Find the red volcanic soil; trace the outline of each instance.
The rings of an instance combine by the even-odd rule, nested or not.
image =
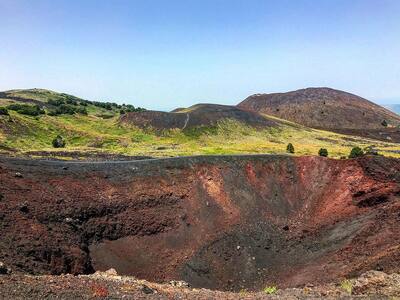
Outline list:
[[[0,260],[12,268],[14,273],[47,274],[85,274],[114,267],[118,273],[158,282],[180,279],[189,282],[192,286],[224,290],[261,289],[267,285],[290,287],[311,283],[323,283],[375,269],[390,273],[400,271],[400,160],[381,157],[365,157],[355,160],[335,160],[318,157],[302,157],[262,155],[258,156],[206,156],[125,162],[64,162],[27,160],[0,158],[0,233]]]
[[[261,113],[272,115],[304,125],[309,127],[328,130],[347,134],[351,134],[384,140],[388,137],[394,141],[400,142],[400,130],[394,128],[400,125],[400,116],[383,107],[358,96],[345,92],[328,88],[309,88],[285,93],[263,94],[252,95],[239,104],[238,107]],[[381,124],[385,120],[392,128],[386,128]]]
[[[201,126],[210,126],[214,125],[219,121],[226,119],[233,119],[251,126],[258,127],[265,127],[276,126],[278,122],[267,117],[261,115],[257,113],[233,106],[212,104],[198,104],[186,109],[178,109],[171,112],[149,111],[137,112],[133,112],[122,115],[120,119],[121,123],[131,124],[142,128],[151,127],[157,129],[167,129],[178,128],[183,129]]]

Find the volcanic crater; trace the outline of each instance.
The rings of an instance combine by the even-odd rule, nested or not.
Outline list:
[[[0,241],[0,259],[16,272],[35,274],[88,274],[98,270],[116,269],[118,273],[158,282],[173,280],[184,280],[194,287],[238,291],[242,289],[259,290],[268,285],[289,287],[328,282],[374,269],[398,273],[400,265],[400,160],[371,155],[351,160],[337,160],[320,157],[297,157],[282,155],[251,155],[246,156],[204,156],[117,162],[65,162],[0,158],[0,229],[2,237]]]

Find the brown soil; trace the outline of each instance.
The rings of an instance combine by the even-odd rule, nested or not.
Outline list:
[[[400,294],[400,275],[396,274],[389,275],[382,272],[373,271],[364,274],[358,278],[348,280],[345,287],[339,282],[317,286],[310,284],[302,288],[278,289],[270,294],[264,291],[252,292],[243,291],[236,293],[181,287],[170,284],[157,284],[129,277],[99,272],[93,275],[75,276],[70,275],[50,276],[28,276],[24,275],[0,276],[0,299],[7,299],[115,299],[205,299],[210,300],[233,299],[277,299],[284,300],[317,299],[396,299]]]
[[[399,129],[385,128],[382,124],[384,119],[389,125],[396,126],[400,125],[400,116],[378,105],[360,97],[349,93],[328,88],[309,88],[286,93],[266,94],[258,94],[250,96],[238,105],[238,107],[272,115],[310,127],[335,131],[354,131],[351,133],[363,136],[367,136],[370,132],[374,133],[370,137],[382,139],[387,137],[381,135],[391,135],[393,140],[400,141],[399,135],[400,135]],[[396,132],[393,137],[393,132]]]
[[[199,104],[191,107],[187,110],[179,110],[172,112],[146,111],[142,112],[132,112],[121,116],[120,121],[123,123],[131,124],[142,128],[151,127],[159,130],[176,128],[185,129],[201,126],[211,126],[224,119],[233,119],[254,127],[265,127],[276,126],[277,122],[260,115],[260,114],[232,106],[212,104]]]
[[[185,280],[195,287],[237,291],[242,289],[259,290],[268,285],[291,287],[312,283],[324,283],[359,274],[372,268],[394,273],[400,271],[400,160],[381,157],[366,157],[355,160],[333,160],[319,157],[261,156],[243,156],[193,157],[123,162],[70,162],[42,161],[0,158],[0,233],[0,260],[12,268],[13,273],[46,274],[86,274],[115,267],[118,273],[158,282],[167,282],[171,280]]]

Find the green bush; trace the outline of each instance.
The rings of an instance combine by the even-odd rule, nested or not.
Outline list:
[[[276,286],[268,286],[266,287],[265,287],[263,291],[266,293],[271,295],[276,293],[278,289],[277,288]]]
[[[75,105],[73,106],[78,105],[78,103],[75,99],[69,98],[66,99],[66,104]]]
[[[3,107],[0,107],[0,115],[7,115],[5,116],[9,115],[7,108]]]
[[[55,116],[63,114],[67,114],[72,115],[76,113],[87,115],[88,113],[85,107],[75,106],[74,106],[67,104],[62,104],[58,106],[57,105],[56,109],[50,111],[48,115]]]
[[[349,158],[353,158],[360,157],[364,155],[364,151],[359,147],[354,147],[351,151],[349,155]]]
[[[65,104],[64,100],[60,99],[52,100],[54,99],[49,99],[48,102],[48,104],[55,106],[59,106]]]
[[[326,157],[328,157],[328,150],[324,148],[319,149],[319,153],[318,151],[319,156]]]
[[[289,153],[293,153],[291,154],[295,153],[295,151],[294,147],[292,143],[289,143],[287,146],[286,151]]]
[[[76,113],[84,115],[88,115],[88,113],[85,107],[78,107],[75,109]]]
[[[52,144],[54,148],[64,148],[66,144],[66,141],[64,140],[62,136],[58,135],[53,139]]]
[[[382,126],[387,127],[388,125],[387,121],[385,120],[383,120],[381,124]]]
[[[129,104],[127,105],[123,104],[125,105],[122,106],[126,113],[127,112],[142,112],[147,110],[145,109],[140,107],[136,107],[134,106]]]
[[[33,116],[37,116],[43,114],[45,114],[45,111],[37,105],[19,104],[12,104],[7,106],[7,109],[15,111],[21,114]]]

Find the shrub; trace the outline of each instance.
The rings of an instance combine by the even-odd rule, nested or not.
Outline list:
[[[9,115],[7,108],[3,107],[0,107],[0,115]]]
[[[354,147],[351,151],[349,157],[349,158],[353,158],[360,157],[364,155],[364,151],[359,147]]]
[[[61,106],[59,105],[65,104],[64,100],[60,99],[54,99],[56,100],[50,99],[48,100],[48,104],[55,106]]]
[[[291,154],[295,153],[294,147],[292,143],[290,143],[288,144],[286,149],[288,153],[293,153]]]
[[[78,103],[75,99],[69,98],[66,99],[66,104],[74,105],[78,105]]]
[[[123,104],[122,106],[125,111],[128,112],[142,112],[147,110],[145,109],[140,107],[136,107],[130,104],[126,104],[128,105]]]
[[[57,105],[56,109],[49,112],[49,115],[54,116],[55,116],[63,114],[67,114],[72,115],[76,113],[79,113],[87,115],[87,111],[85,107],[75,107],[71,105],[67,104],[62,104],[58,106]]]
[[[377,150],[373,147],[375,146],[368,146],[364,148],[365,154],[368,155],[379,155]]]
[[[78,107],[75,109],[76,113],[78,113],[84,115],[88,115],[88,113],[85,107]]]
[[[385,120],[383,120],[381,124],[382,126],[387,127],[388,125],[387,121]]]
[[[269,286],[265,287],[263,291],[268,294],[273,294],[277,292],[277,287],[275,286]]]
[[[348,293],[351,294],[353,289],[353,285],[351,281],[346,279],[347,280],[343,280],[340,285],[342,286],[340,287]]]
[[[319,156],[326,157],[328,157],[328,150],[324,148],[319,149],[319,153],[318,151]]]
[[[15,111],[21,114],[33,116],[37,116],[45,113],[45,111],[37,105],[17,104],[12,104],[7,106],[7,109]]]
[[[74,107],[66,104],[63,104],[59,106],[56,110],[57,114],[75,114],[76,111]]]
[[[58,135],[53,139],[52,144],[54,148],[64,148],[66,144],[66,143],[62,136]]]

